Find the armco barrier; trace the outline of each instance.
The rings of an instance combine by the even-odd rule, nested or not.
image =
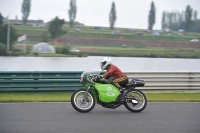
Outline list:
[[[68,90],[68,91],[72,90],[76,90],[82,86],[82,85],[79,80],[81,75],[82,71],[22,71],[17,72],[15,71],[3,71],[5,72],[0,71],[0,89],[1,93],[3,91],[57,91]]]
[[[76,90],[82,86],[79,81],[82,71],[0,71],[0,92],[11,91],[71,91]],[[171,90],[196,91],[200,91],[200,72],[127,72],[125,73],[129,78],[130,79],[134,78],[139,79],[141,79],[145,81],[145,85],[144,87],[140,87],[141,90]]]
[[[193,91],[200,91],[200,72],[126,72],[127,76],[131,79],[131,78],[142,79],[145,81],[145,86],[140,88],[142,90],[180,90],[186,91],[184,90]]]

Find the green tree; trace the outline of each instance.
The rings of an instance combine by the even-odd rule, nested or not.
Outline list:
[[[22,16],[23,24],[26,25],[30,12],[31,4],[31,0],[23,0],[21,12],[22,12]]]
[[[42,35],[42,41],[44,42],[48,42],[49,37],[48,36],[48,32],[46,30]]]
[[[114,26],[117,18],[116,13],[116,7],[114,2],[112,2],[111,10],[109,15],[110,29],[114,29]]]
[[[69,54],[70,52],[70,45],[66,45],[62,46],[57,46],[56,49],[56,53],[61,54]]]
[[[0,44],[3,43],[3,37],[5,33],[3,33],[3,26],[4,28],[3,22],[3,18],[4,18],[1,14],[0,12]]]
[[[50,32],[51,36],[51,38],[55,39],[56,38],[62,36],[62,35],[68,33],[65,31],[63,31],[62,27],[65,22],[65,20],[64,19],[60,19],[57,17],[55,17],[51,22],[50,20],[48,27],[48,31]]]
[[[172,27],[172,13],[169,13],[168,15],[169,25],[170,30]]]
[[[148,29],[151,30],[152,30],[155,23],[156,14],[156,10],[153,0],[151,3],[151,8],[149,12],[148,23]]]
[[[74,25],[74,21],[76,18],[77,9],[76,4],[76,0],[71,0],[70,3],[70,8],[68,12],[69,13],[70,27],[73,27]]]
[[[165,10],[162,15],[162,30],[166,28],[166,25],[165,20],[166,22],[165,17],[166,17]]]
[[[0,12],[0,25],[4,24],[3,23],[3,17]]]
[[[3,24],[5,25],[0,26],[0,43],[3,43],[5,46],[7,43],[7,29],[8,25],[7,24]],[[10,28],[10,44],[12,49],[12,44],[14,44],[14,43],[17,39],[18,36],[16,31],[11,25]]]
[[[70,46],[68,45],[64,45],[62,48],[62,52],[60,53],[65,54],[69,54],[70,52]]]
[[[0,44],[0,56],[2,56],[3,54],[3,56],[7,54],[7,50],[5,45],[1,43]]]
[[[192,19],[192,13],[193,11],[191,7],[190,6],[189,4],[186,8],[185,17],[185,22],[186,22],[185,26],[185,30],[188,31],[189,31],[190,27],[191,27]]]
[[[198,13],[195,9],[194,14],[194,21],[198,21],[197,20]]]
[[[192,32],[200,32],[200,20],[197,19],[196,21],[192,21],[192,23],[189,31]]]
[[[1,43],[5,45],[7,44],[7,36],[8,28],[7,30],[8,26],[7,24],[4,24],[3,19],[4,18],[0,13],[0,43]],[[11,50],[12,48],[12,44],[15,44],[13,43],[17,40],[17,36],[18,36],[16,31],[11,25],[10,27],[10,40]]]

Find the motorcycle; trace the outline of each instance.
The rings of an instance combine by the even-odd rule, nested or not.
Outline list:
[[[147,100],[145,94],[141,91],[134,88],[137,87],[144,86],[145,82],[143,80],[133,79],[129,83],[124,86],[124,91],[123,95],[124,95],[121,99],[121,94],[119,90],[119,89],[112,84],[113,77],[108,78],[106,83],[104,82],[99,78],[101,73],[92,71],[87,73],[87,71],[82,73],[80,77],[80,81],[84,87],[74,92],[71,97],[71,103],[74,109],[82,113],[86,113],[90,111],[95,107],[95,103],[101,105],[105,108],[114,109],[122,105],[124,105],[129,111],[134,112],[139,112],[143,111],[146,107],[147,103]]]

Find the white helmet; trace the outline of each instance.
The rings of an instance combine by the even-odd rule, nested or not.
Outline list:
[[[100,62],[100,66],[102,70],[105,70],[111,63],[111,58],[109,57],[104,57]]]

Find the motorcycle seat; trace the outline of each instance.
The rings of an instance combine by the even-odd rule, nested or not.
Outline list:
[[[140,87],[145,85],[145,84],[144,80],[132,79],[131,82],[130,81],[127,85],[126,83],[126,87],[133,87],[131,86]]]

